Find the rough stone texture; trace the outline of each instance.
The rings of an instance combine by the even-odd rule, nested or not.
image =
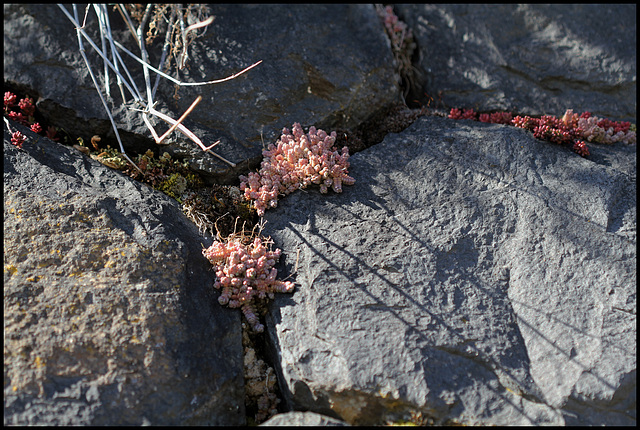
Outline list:
[[[348,424],[343,421],[330,417],[310,412],[297,412],[290,412],[276,415],[261,425],[266,426],[348,426]]]
[[[177,119],[200,93],[204,99],[184,123],[206,143],[223,141],[213,150],[239,166],[235,169],[204,152],[178,132],[173,135],[178,144],[167,148],[168,152],[189,158],[192,168],[209,174],[218,181],[234,182],[238,175],[259,164],[263,142],[275,141],[284,127],[289,127],[295,122],[327,129],[354,127],[384,108],[401,100],[388,40],[372,5],[220,5],[209,6],[215,20],[205,35],[190,46],[190,68],[182,71],[181,80],[194,82],[218,79],[231,75],[262,59],[262,64],[236,79],[215,85],[183,88],[179,91],[180,100],[174,100],[175,85],[163,79],[158,90],[159,109]],[[76,36],[72,25],[55,4],[45,5],[5,5],[4,74],[5,80],[32,88],[40,94],[39,108],[57,125],[73,130],[87,140],[95,134],[112,137],[111,126],[78,50]],[[114,82],[112,89],[115,99],[114,113],[119,129],[151,138],[139,114],[122,108],[118,89]],[[116,37],[133,50],[132,40],[117,13],[113,13],[111,21]],[[125,146],[139,151],[150,142],[126,136]],[[141,68],[133,65],[129,68],[141,91],[144,87]],[[153,65],[159,62],[162,41],[158,38],[157,45],[149,49]],[[85,49],[97,72],[103,68],[92,48]],[[97,33],[96,16],[91,12],[86,26],[91,35]],[[113,138],[111,146],[118,147]]]
[[[298,290],[292,297],[279,296],[267,321],[288,409],[311,410],[355,424],[411,421],[478,424],[635,424],[636,350],[636,160],[635,147],[590,145],[589,160],[533,138],[526,131],[498,125],[424,118],[404,133],[350,158],[356,185],[336,195],[309,190],[292,194],[267,213],[267,230],[285,252],[280,268],[292,271],[299,248]],[[244,424],[239,313],[219,307],[211,289],[212,272],[200,253],[200,239],[174,202],[78,154],[42,139],[21,151],[10,145],[5,131],[5,424]],[[263,141],[270,142],[295,121],[329,130],[360,124],[399,96],[388,43],[371,5],[214,5],[215,22],[193,48],[188,80],[223,78],[262,58],[264,63],[241,78],[208,88],[181,88],[179,101],[173,99],[174,87],[163,81],[160,92],[164,112],[178,117],[199,93],[206,98],[186,122],[206,142],[223,139],[216,151],[240,165],[234,171],[179,136],[168,151],[191,159],[193,168],[209,172],[214,180],[234,180],[258,160]],[[635,6],[410,5],[395,9],[417,35],[426,92],[450,106],[514,110],[531,114],[562,114],[566,108],[635,121]],[[107,144],[111,128],[77,50],[74,30],[55,5],[5,5],[5,81],[39,92],[38,108],[56,125],[68,128],[86,140],[99,133]],[[121,108],[114,108],[128,148],[141,152],[150,144],[140,118]],[[117,17],[115,33],[127,37]],[[96,32],[92,14],[87,29]]]
[[[382,143],[352,156],[350,172],[357,182],[339,194],[322,195],[316,190],[292,193],[266,214],[266,230],[286,257],[284,267],[291,273],[299,249],[297,288],[293,296],[277,297],[267,324],[277,351],[285,399],[293,409],[315,411],[361,425],[397,420],[413,411],[438,423],[517,425],[522,424],[635,425],[636,355],[636,146],[591,146],[592,156],[585,160],[565,148],[536,140],[526,131],[512,127],[423,116],[401,134],[389,134]]]
[[[202,245],[208,246],[174,200],[66,147],[15,126],[29,137],[21,151],[9,143],[10,136],[4,131],[4,425],[171,425],[190,424],[239,425],[245,423],[243,365],[239,314],[218,306],[211,285],[214,275],[201,253]]]
[[[636,5],[570,4],[540,5],[421,4],[396,6],[397,13],[411,28],[419,46],[420,56],[418,66],[426,85],[416,96],[423,97],[423,91],[433,97],[436,104],[442,101],[446,107],[474,108],[478,110],[514,110],[520,113],[562,115],[568,107],[577,112],[590,111],[599,116],[615,120],[636,121]]]

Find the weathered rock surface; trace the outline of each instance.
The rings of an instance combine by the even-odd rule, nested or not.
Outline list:
[[[615,120],[636,121],[636,5],[570,4],[539,5],[420,4],[396,6],[397,12],[412,30],[420,51],[418,66],[426,85],[415,97],[423,97],[423,91],[434,98],[432,105],[443,103],[447,107],[474,108],[478,110],[513,110],[521,113],[562,115],[568,107],[577,112],[590,111],[599,116]]]
[[[593,146],[591,159],[583,159],[565,148],[538,141],[526,131],[512,127],[423,116],[401,134],[389,134],[382,143],[351,156],[350,174],[358,181],[340,194],[321,195],[317,190],[293,193],[264,215],[268,221],[265,231],[284,252],[289,273],[297,263],[297,289],[293,296],[277,296],[268,325],[277,350],[285,399],[293,409],[314,411],[339,418],[351,424],[375,424],[404,417],[412,411],[440,423],[457,422],[488,425],[548,424],[635,425],[636,355],[636,146]]]
[[[267,213],[267,229],[285,253],[281,267],[291,272],[300,248],[297,293],[278,297],[268,321],[287,408],[314,411],[353,424],[396,422],[511,424],[635,424],[636,380],[636,147],[590,145],[591,156],[585,160],[565,149],[538,141],[522,129],[426,117],[402,134],[388,136],[383,144],[352,156],[350,172],[358,182],[337,195],[308,190],[290,195]],[[84,157],[41,138],[16,150],[5,130],[5,424],[244,424],[240,313],[218,306],[211,285],[213,274],[201,254],[201,239],[175,202]],[[223,139],[215,151],[240,165],[233,170],[179,135],[164,150],[190,158],[193,169],[208,172],[215,181],[231,181],[259,161],[260,149],[295,121],[328,129],[358,125],[400,96],[388,43],[371,5],[287,6],[215,5],[210,8],[216,19],[205,36],[191,46],[191,68],[181,72],[186,81],[225,77],[260,59],[264,63],[240,78],[207,88],[182,88],[176,101],[173,86],[163,81],[158,92],[163,112],[178,117],[199,93],[205,99],[185,123],[206,142]],[[437,101],[439,90],[447,106],[513,110],[533,114],[562,114],[567,107],[617,119],[635,120],[635,6],[532,6],[408,5],[396,9],[417,36],[426,91]],[[5,81],[39,92],[38,108],[54,123],[88,140],[95,133],[115,147],[111,128],[79,54],[72,26],[55,5],[5,5]],[[122,108],[114,85],[116,117],[128,149],[141,152],[150,145],[140,117]],[[330,423],[310,412],[276,415],[275,422]],[[131,43],[116,15],[114,33]],[[96,34],[95,16],[86,28]]]
[[[338,420],[334,418],[314,413],[315,412],[297,412],[290,412],[276,415],[262,424],[260,425],[269,426],[348,426],[348,424],[343,421]]]
[[[208,174],[217,181],[233,182],[251,166],[259,165],[263,142],[275,141],[284,127],[290,127],[295,122],[327,129],[350,128],[401,99],[388,40],[372,5],[210,5],[210,12],[216,18],[205,35],[190,45],[189,67],[181,71],[181,81],[200,82],[227,77],[260,60],[262,64],[236,79],[215,85],[180,88],[178,100],[174,99],[175,85],[163,78],[156,99],[161,102],[156,108],[177,119],[201,93],[204,99],[184,123],[206,143],[222,141],[213,151],[239,165],[235,170],[210,154],[203,153],[199,147],[179,133],[172,135],[177,144],[166,148],[171,153],[186,157],[195,170]],[[87,141],[94,133],[110,138],[112,148],[117,146],[110,124],[78,49],[76,35],[72,25],[55,4],[41,5],[5,5],[4,80],[32,88],[40,94],[39,106],[52,123],[73,130]],[[122,108],[119,88],[112,84],[114,118],[120,130],[151,138],[139,114]],[[135,52],[132,38],[116,11],[111,20],[115,37]],[[102,61],[85,42],[87,53],[96,73],[102,73]],[[133,62],[129,69],[144,95],[142,69]],[[160,37],[149,51],[153,64],[158,64],[163,42]],[[128,134],[124,146],[140,152],[148,141],[141,143]],[[85,27],[90,34],[97,35],[96,15],[91,11]]]
[[[174,200],[70,149],[15,126],[29,136],[21,151],[12,145],[5,128],[4,139],[4,425],[164,425],[197,424],[239,425],[245,423],[243,365],[239,314],[218,306],[212,293],[213,272],[201,253],[203,239]]]

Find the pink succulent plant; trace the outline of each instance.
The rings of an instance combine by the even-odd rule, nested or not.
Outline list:
[[[587,112],[588,115],[580,116],[577,121],[577,128],[583,138],[590,142],[610,144],[618,142],[622,142],[628,144],[632,144],[636,143],[636,133],[630,130],[630,122],[616,122],[605,118],[601,118],[594,116]]]
[[[465,119],[478,120],[476,112],[472,109],[465,109],[462,111],[456,108],[452,108],[448,117],[452,119]]]
[[[474,119],[483,122],[508,124],[531,131],[536,138],[558,144],[570,146],[573,151],[584,157],[590,155],[585,141],[610,144],[617,142],[636,144],[636,135],[629,122],[617,122],[593,116],[590,112],[585,112],[579,115],[569,108],[560,119],[550,115],[544,115],[539,118],[535,118],[528,116],[514,116],[509,112],[483,113],[476,119],[473,109],[461,111],[456,108],[452,108],[448,116],[452,119]]]
[[[246,198],[252,201],[258,215],[262,216],[267,208],[277,206],[278,195],[286,195],[296,190],[305,188],[312,183],[320,186],[320,193],[327,193],[329,188],[338,193],[342,191],[342,184],[351,185],[355,183],[355,179],[348,175],[349,159],[348,147],[344,147],[340,154],[333,145],[336,139],[336,132],[329,134],[312,126],[306,135],[299,123],[294,123],[292,131],[284,127],[282,137],[274,144],[270,144],[263,154],[264,159],[258,172],[251,172],[246,176],[240,176],[240,188]]]
[[[575,140],[574,144],[572,149],[577,153],[583,157],[586,157],[590,155],[589,151],[584,141],[579,140]]]
[[[404,44],[407,44],[413,37],[412,31],[408,28],[407,24],[400,20],[395,14],[392,6],[388,5],[383,8],[377,8],[377,13],[384,23],[386,31],[389,36],[393,47],[398,50],[402,49]]]
[[[8,118],[21,124],[30,127],[31,131],[38,133],[42,133],[43,129],[41,125],[35,121],[34,115],[36,107],[32,98],[26,97],[18,102],[18,96],[9,91],[4,93],[4,113]],[[12,143],[21,149],[25,140],[25,136],[17,132],[12,135]],[[49,126],[49,130],[46,135],[54,140],[60,140],[55,135],[55,129]],[[22,111],[20,112],[14,110],[16,108]]]
[[[10,92],[5,92],[4,95],[4,108],[5,112],[7,112],[16,104],[17,100],[17,96],[14,94]]]
[[[32,117],[35,111],[35,106],[33,103],[33,99],[31,99],[27,97],[27,98],[23,99],[22,98],[18,104],[18,105],[25,115],[29,116],[27,117]]]
[[[42,128],[40,124],[36,122],[37,123],[32,124],[30,128],[35,133],[40,133],[42,132]]]
[[[50,139],[54,141],[58,141],[59,139],[56,135],[57,131],[55,127],[51,126],[47,127],[46,136]]]
[[[19,148],[22,148],[22,144],[23,144],[26,138],[27,137],[18,131],[17,131],[13,133],[12,132],[11,143]]]
[[[213,287],[223,290],[218,300],[221,305],[226,305],[231,308],[240,308],[254,331],[263,332],[264,326],[260,323],[255,311],[255,300],[269,298],[274,299],[274,293],[291,293],[294,288],[294,282],[277,280],[277,269],[273,268],[282,253],[280,249],[269,251],[267,247],[271,242],[267,240],[263,241],[260,237],[256,237],[249,245],[244,245],[240,239],[234,238],[225,242],[216,241],[208,248],[203,250],[203,254],[215,268],[217,278]]]

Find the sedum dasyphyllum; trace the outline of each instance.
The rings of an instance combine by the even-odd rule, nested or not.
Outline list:
[[[263,241],[260,237],[256,237],[250,244],[244,245],[240,238],[235,237],[225,242],[216,241],[208,248],[203,250],[203,254],[215,268],[217,278],[214,284],[215,289],[221,289],[222,293],[218,300],[221,305],[226,305],[231,308],[240,308],[254,331],[263,332],[265,327],[260,323],[255,312],[255,299],[274,298],[274,293],[288,293],[293,292],[294,282],[277,280],[277,269],[273,268],[280,256],[282,250],[276,249],[270,252],[265,245],[271,244],[268,240]]]
[[[628,144],[636,144],[636,132],[632,131],[630,122],[626,122],[622,121],[618,122],[607,119],[594,116],[589,112],[585,112],[579,115],[574,113],[572,109],[567,110],[562,118],[563,123],[568,127],[575,128],[579,132],[580,136],[590,142],[610,144],[621,142]]]
[[[240,176],[241,183],[240,188],[247,199],[252,201],[258,215],[262,216],[268,207],[276,207],[279,194],[287,195],[298,189],[306,188],[309,184],[319,184],[321,193],[327,193],[329,188],[339,193],[342,189],[342,184],[351,185],[355,183],[355,179],[348,175],[349,159],[348,147],[344,147],[340,154],[333,145],[336,139],[336,132],[329,134],[322,130],[317,130],[314,126],[310,127],[308,134],[304,133],[300,123],[294,123],[292,131],[284,127],[282,135],[275,145],[270,144],[264,152],[260,170],[256,172],[251,172],[246,176]]]
[[[589,151],[584,140],[590,142],[611,144],[617,142],[636,144],[636,133],[629,122],[618,122],[603,118],[592,116],[590,112],[585,112],[579,115],[574,113],[572,109],[567,110],[561,119],[550,115],[544,115],[539,118],[528,116],[514,116],[509,112],[498,112],[490,114],[478,114],[472,109],[461,110],[454,107],[447,116],[452,119],[464,119],[479,120],[483,122],[508,124],[531,131],[536,138],[557,144],[570,146],[573,151],[584,157],[590,156]]]
[[[12,120],[29,127],[35,133],[40,135],[43,131],[42,125],[35,121],[34,115],[36,108],[33,98],[26,97],[18,101],[18,96],[9,91],[4,93],[4,114]],[[26,138],[21,133],[15,132],[19,135],[13,133],[11,142],[20,149]],[[56,141],[60,139],[56,135],[56,129],[50,126],[45,135],[50,139]],[[17,108],[23,112],[16,112]]]

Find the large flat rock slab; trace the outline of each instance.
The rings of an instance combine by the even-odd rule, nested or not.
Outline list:
[[[174,133],[168,141],[176,144],[162,149],[188,159],[192,168],[218,181],[235,182],[239,174],[259,165],[263,144],[276,140],[282,129],[296,122],[326,129],[351,128],[401,99],[388,40],[373,5],[273,5],[216,4],[209,6],[209,13],[216,18],[205,34],[190,44],[188,66],[178,72],[182,82],[203,82],[230,76],[262,59],[262,64],[236,79],[214,85],[176,88],[172,82],[162,79],[156,95],[157,109],[177,120],[200,94],[204,99],[184,122],[206,145],[221,140],[214,151],[239,166],[235,169],[206,153],[180,133]],[[4,80],[36,90],[40,98],[38,106],[53,124],[68,129],[88,140],[95,134],[101,134],[113,147],[117,146],[107,115],[95,89],[79,51],[76,34],[72,24],[55,4],[39,5],[5,5],[4,50]],[[139,113],[125,108],[112,75],[110,107],[128,150],[144,151],[139,136],[151,137]],[[135,53],[140,53],[118,12],[110,12],[114,38]],[[127,57],[127,64],[140,92],[146,97],[142,68]],[[158,65],[164,39],[163,34],[148,49],[152,64]],[[102,74],[102,61],[85,40],[85,49],[96,73]],[[85,28],[99,45],[97,18],[91,10]],[[160,120],[154,119],[160,131],[167,128]],[[77,12],[84,17],[84,6]],[[175,67],[170,74],[175,78]]]
[[[564,148],[534,139],[529,132],[511,127],[423,116],[401,134],[389,134],[382,143],[351,156],[350,173],[357,181],[340,194],[323,195],[313,189],[292,193],[265,214],[267,232],[283,250],[284,267],[290,274],[297,265],[297,290],[292,296],[277,296],[268,324],[277,351],[285,397],[292,409],[313,411],[340,418],[351,424],[375,424],[412,415],[438,422],[494,425],[544,424],[635,424],[636,320],[636,146],[591,146],[592,156],[586,160]]]
[[[636,4],[415,4],[396,6],[397,12],[413,31],[420,53],[417,66],[423,77],[424,91],[433,98],[432,104],[461,108],[473,108],[477,111],[510,110],[531,115],[561,115],[569,108],[577,112],[590,111],[596,115],[614,120],[636,121]],[[420,92],[417,97],[425,96]]]
[[[211,287],[215,275],[201,253],[202,246],[208,245],[174,200],[64,146],[15,126],[28,136],[21,150],[10,144],[6,128],[4,135],[4,425],[245,425],[243,359],[239,313],[218,306]]]

